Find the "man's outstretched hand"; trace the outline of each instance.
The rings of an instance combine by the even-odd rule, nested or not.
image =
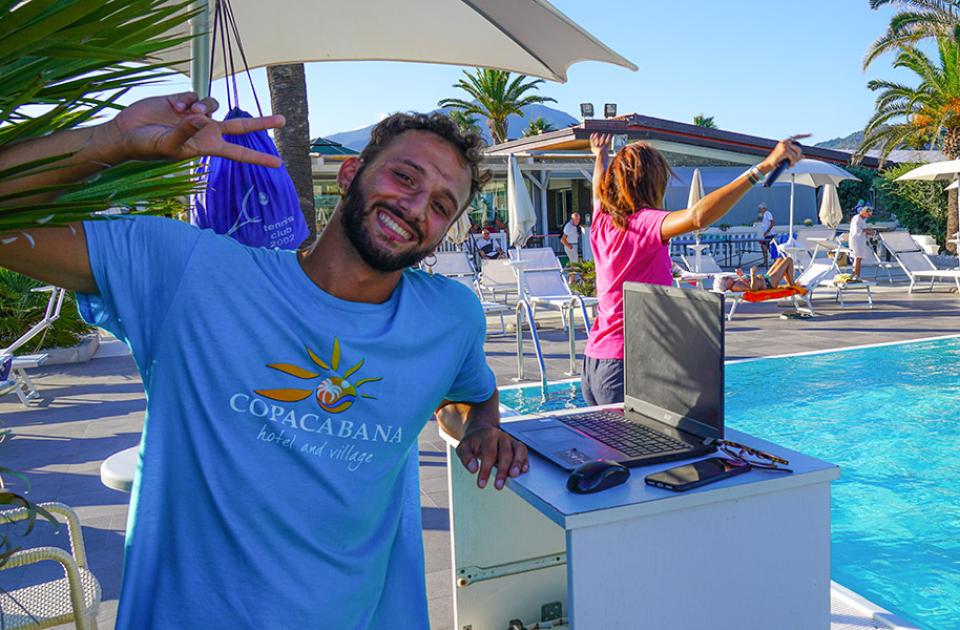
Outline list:
[[[514,439],[510,435],[495,427],[479,427],[473,430],[468,430],[456,448],[456,452],[465,468],[472,473],[478,473],[477,484],[481,489],[486,486],[493,467],[497,468],[494,485],[498,490],[503,488],[507,476],[515,477],[529,470],[527,447]]]
[[[214,120],[212,116],[219,106],[214,98],[199,99],[195,93],[188,92],[174,95],[149,98],[135,102],[122,111],[111,121],[99,127],[94,143],[104,163],[115,164],[129,160],[160,160],[179,161],[204,156],[218,156],[236,161],[271,167],[281,166],[281,160],[276,156],[259,152],[227,142],[223,136],[241,134],[262,130],[280,128],[286,123],[282,116],[276,115],[257,118],[237,118],[222,122]]]

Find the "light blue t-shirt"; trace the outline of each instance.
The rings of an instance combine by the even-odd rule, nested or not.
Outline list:
[[[496,383],[483,354],[485,319],[477,299],[468,289],[443,278],[409,270],[385,304],[350,303],[323,292],[304,274],[293,252],[247,248],[230,239],[171,220],[145,217],[85,223],[90,262],[100,295],[78,295],[82,316],[129,343],[147,393],[147,414],[141,448],[141,466],[133,488],[117,628],[124,629],[308,628],[342,630],[361,628],[427,628],[417,457],[417,435],[443,399],[477,403],[492,396]]]

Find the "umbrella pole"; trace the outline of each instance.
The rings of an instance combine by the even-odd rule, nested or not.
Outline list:
[[[696,249],[695,256],[695,272],[700,274],[702,261],[701,254],[701,233],[699,230],[695,232]]]
[[[197,14],[189,20],[192,38],[191,43],[191,60],[190,73],[192,89],[201,99],[209,96],[208,89],[210,81],[210,48],[209,5],[208,0],[195,0],[193,8],[198,10]]]
[[[791,247],[794,245],[794,239],[793,235],[794,229],[794,214],[795,192],[795,174],[791,174],[790,200],[789,213],[789,227],[788,242]]]

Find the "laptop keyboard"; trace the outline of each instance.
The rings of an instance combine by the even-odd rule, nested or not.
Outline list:
[[[599,441],[620,451],[630,457],[641,457],[654,454],[684,450],[693,450],[691,445],[626,419],[622,414],[608,411],[598,411],[568,416],[557,416],[556,419],[591,436]]]

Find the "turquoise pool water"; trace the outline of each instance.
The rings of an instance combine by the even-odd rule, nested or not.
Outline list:
[[[832,485],[832,579],[929,630],[960,629],[960,338],[946,339],[803,356],[778,358],[728,364],[726,374],[727,425],[840,465],[842,477]],[[578,382],[553,385],[543,405],[539,386],[501,391],[501,403],[522,412],[583,406]]]

